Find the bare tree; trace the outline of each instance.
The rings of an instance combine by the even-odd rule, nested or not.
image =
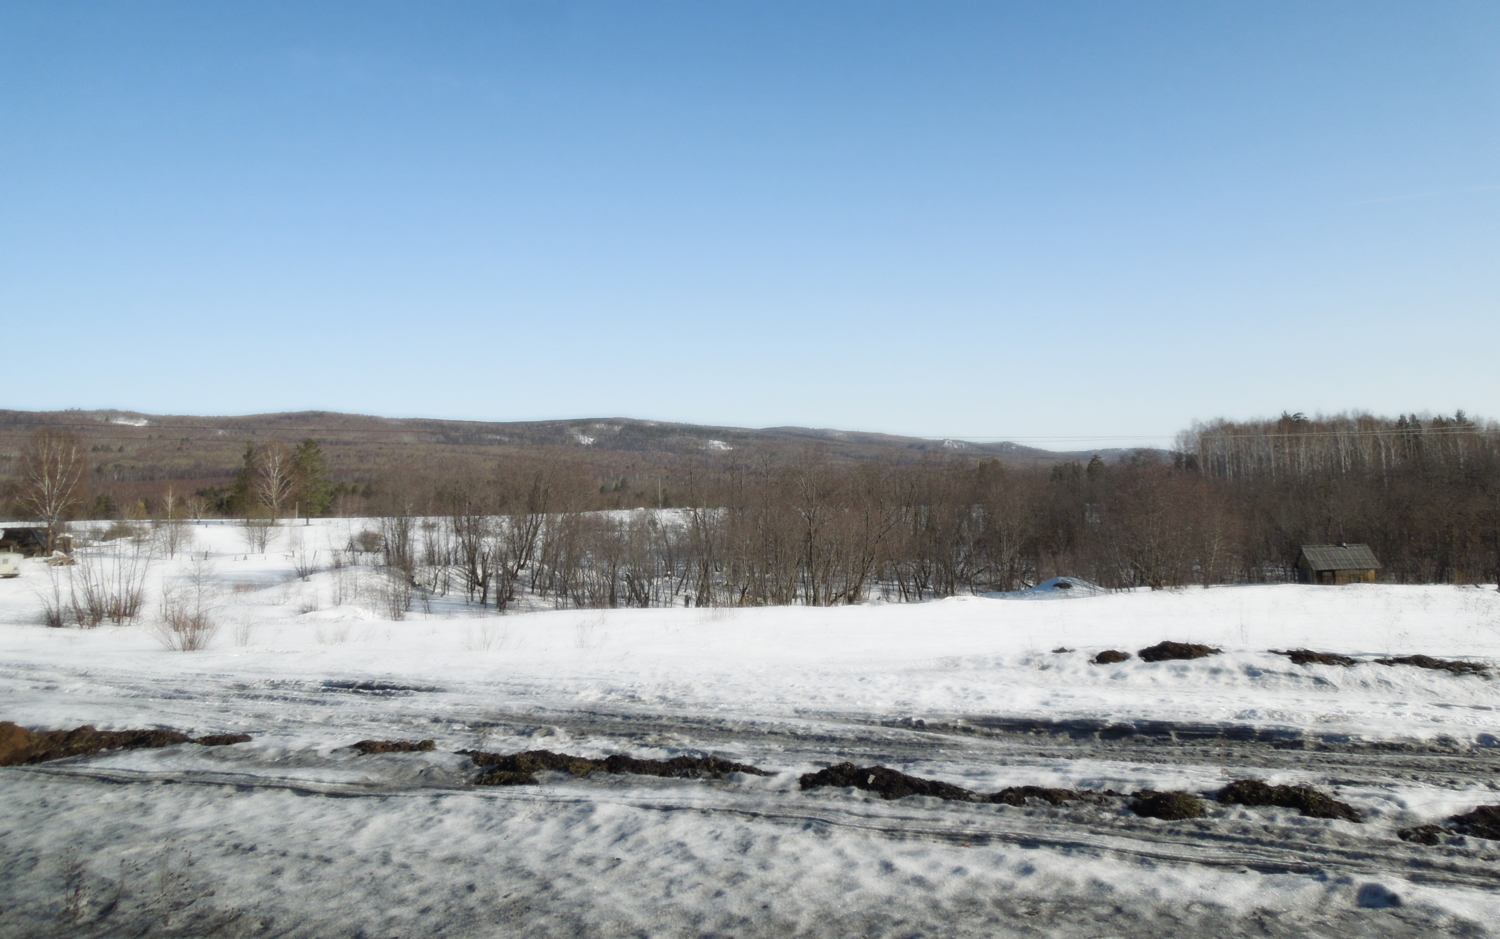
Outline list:
[[[243,534],[251,553],[265,553],[274,533],[278,530],[273,527],[271,520],[266,519],[247,518],[242,521]]]
[[[506,498],[507,508],[500,533],[496,594],[497,610],[504,611],[509,603],[516,599],[516,585],[522,572],[531,562],[550,509],[556,483],[552,468],[544,463],[523,470],[508,480]]]
[[[259,448],[255,461],[255,473],[252,483],[256,499],[270,511],[273,525],[279,517],[286,501],[291,497],[296,481],[293,454],[286,446],[278,441],[272,441]]]
[[[170,558],[175,558],[178,552],[185,549],[192,541],[192,531],[185,527],[179,517],[180,507],[180,500],[175,491],[175,487],[169,484],[161,500],[163,518],[155,523],[156,533],[160,547]]]
[[[441,486],[435,499],[446,511],[447,517],[441,531],[446,546],[442,550],[444,569],[451,565],[458,567],[457,574],[465,590],[468,602],[472,603],[478,597],[481,607],[487,606],[494,555],[492,540],[492,503],[482,483],[472,476],[461,476]]]
[[[201,520],[208,511],[208,502],[204,497],[196,494],[184,498],[183,507],[188,517],[193,520]]]
[[[73,434],[47,429],[35,434],[20,457],[21,504],[28,511],[47,523],[47,549],[50,554],[54,550],[63,525],[71,511],[81,503],[89,467],[86,451],[80,438]]]

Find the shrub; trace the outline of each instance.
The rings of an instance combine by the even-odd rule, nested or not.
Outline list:
[[[219,589],[218,573],[209,561],[196,558],[185,579],[163,591],[159,619],[155,627],[158,638],[167,649],[174,651],[197,651],[207,648],[219,627],[213,608]]]
[[[82,556],[81,562],[68,568],[68,616],[75,624],[84,628],[95,628],[107,620],[119,625],[134,621],[142,610],[145,598],[144,583],[152,558],[150,540],[140,539],[131,541],[127,547],[93,551]]]

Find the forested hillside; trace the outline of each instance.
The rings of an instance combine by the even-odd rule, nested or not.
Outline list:
[[[861,451],[819,439],[762,440],[725,433],[736,442],[684,452],[608,450],[585,444],[509,448],[489,455],[459,445],[439,459],[431,442],[236,439],[240,460],[231,478],[195,487],[188,481],[141,481],[131,502],[95,464],[99,446],[72,432],[45,430],[48,439],[70,440],[89,465],[61,518],[347,515],[385,518],[375,545],[413,585],[463,591],[479,602],[505,604],[520,591],[563,604],[607,606],[689,602],[704,604],[846,604],[878,595],[907,600],[1018,588],[1066,573],[1112,588],[1288,580],[1300,544],[1367,542],[1383,564],[1382,579],[1397,582],[1494,582],[1500,574],[1500,430],[1458,414],[1451,417],[1285,416],[1275,421],[1207,423],[1183,433],[1170,460],[1155,457],[1008,463],[978,450],[886,448]],[[34,484],[36,435],[17,449],[8,487],[12,513],[54,517],[25,498]],[[363,479],[340,476],[340,446],[402,454]],[[193,439],[163,436],[161,446],[178,446],[189,460]],[[598,509],[647,507],[680,511],[599,513]]]

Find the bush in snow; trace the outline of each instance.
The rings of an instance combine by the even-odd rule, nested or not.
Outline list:
[[[208,560],[195,559],[185,576],[177,583],[164,588],[159,613],[159,619],[154,625],[156,634],[165,647],[174,651],[198,651],[206,648],[219,628],[219,624],[214,615],[214,606],[219,592],[220,582],[218,572]]]

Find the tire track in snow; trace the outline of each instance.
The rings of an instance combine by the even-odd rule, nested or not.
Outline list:
[[[416,686],[367,678],[247,681],[240,675],[195,675],[188,690],[180,678],[154,678],[127,671],[0,665],[0,689],[7,696],[45,697],[139,715],[152,725],[242,731],[267,737],[325,741],[362,737],[436,736],[466,743],[491,733],[534,741],[557,733],[593,750],[626,750],[646,747],[711,750],[771,768],[854,760],[862,764],[932,762],[971,767],[1052,768],[1060,762],[1084,760],[1204,770],[1210,773],[1300,772],[1348,787],[1395,788],[1416,784],[1457,791],[1494,790],[1500,778],[1500,750],[1413,741],[1358,741],[1319,739],[1277,730],[1195,724],[1031,721],[984,715],[934,715],[898,718],[856,713],[737,714],[733,717],[662,709],[580,706],[575,697],[524,684],[461,682]],[[286,756],[235,771],[124,771],[79,761],[24,770],[109,784],[160,783],[287,789],[340,799],[464,793],[490,799],[629,805],[643,810],[704,812],[762,818],[790,825],[822,825],[863,830],[883,837],[1000,843],[1109,854],[1145,862],[1298,873],[1358,873],[1493,890],[1500,886],[1494,848],[1434,849],[1408,845],[1377,825],[1358,836],[1327,827],[1280,823],[1270,816],[1251,833],[1243,822],[1223,820],[1176,830],[1126,816],[1107,823],[1076,810],[1019,810],[980,816],[958,803],[930,809],[861,808],[831,799],[780,792],[750,801],[718,795],[708,801],[672,795],[620,796],[611,785],[565,795],[472,789],[461,773],[433,773],[420,780],[386,773],[387,778],[359,783],[288,776]],[[320,760],[308,755],[300,768],[314,774]],[[88,688],[87,703],[72,696],[75,688]]]
[[[1168,826],[1122,816],[1111,823],[1079,820],[1088,810],[1073,809],[1052,814],[1043,810],[1001,811],[957,803],[923,806],[873,802],[853,795],[811,796],[793,791],[768,791],[752,798],[717,787],[695,786],[694,798],[683,798],[682,783],[662,785],[664,793],[615,792],[619,785],[590,792],[569,785],[566,792],[524,789],[476,789],[458,782],[416,788],[402,784],[338,782],[288,778],[267,774],[176,771],[148,772],[95,767],[82,762],[69,765],[49,764],[20,768],[18,772],[72,782],[112,785],[178,785],[283,790],[310,796],[377,800],[458,797],[521,805],[606,805],[655,812],[681,812],[742,817],[784,825],[855,830],[887,838],[933,840],[962,845],[1003,844],[1126,859],[1142,863],[1201,866],[1271,874],[1394,876],[1424,885],[1500,890],[1500,851],[1477,851],[1466,857],[1419,848],[1394,839],[1343,835],[1340,843],[1314,843],[1298,835],[1297,826],[1266,824],[1259,835],[1226,830],[1212,820]]]

